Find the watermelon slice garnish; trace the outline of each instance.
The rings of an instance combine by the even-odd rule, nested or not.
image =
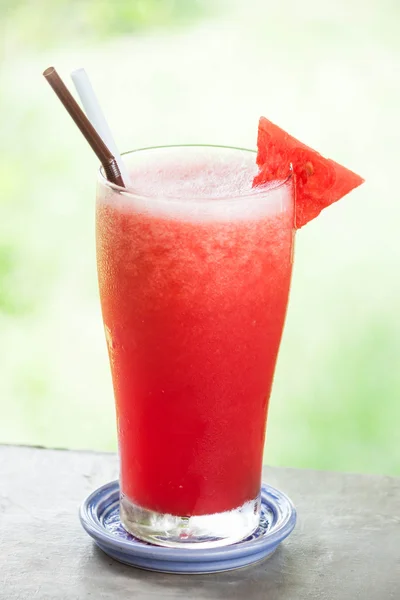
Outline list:
[[[295,179],[296,199],[296,228],[300,228],[318,215],[326,207],[337,201],[364,182],[362,178],[350,170],[330,159],[325,158],[319,153],[298,140],[264,117],[260,117],[257,144],[258,148],[257,161],[260,170],[253,182],[253,187],[264,184],[272,180],[279,180],[287,178],[292,171]]]

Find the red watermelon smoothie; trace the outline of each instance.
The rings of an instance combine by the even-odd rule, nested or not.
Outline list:
[[[267,412],[274,371],[286,313],[292,268],[294,232],[293,178],[252,187],[257,170],[255,152],[223,147],[188,146],[145,149],[125,155],[134,188],[127,191],[99,176],[97,200],[97,260],[102,310],[115,393],[120,458],[121,518],[125,528],[139,538],[159,545],[190,548],[221,546],[238,541],[253,532],[259,523],[261,474]]]

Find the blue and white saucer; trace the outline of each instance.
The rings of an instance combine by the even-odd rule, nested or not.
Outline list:
[[[280,491],[263,483],[261,494],[261,516],[259,528],[250,536],[244,540],[228,546],[206,549],[175,549],[151,545],[132,536],[121,525],[119,513],[119,484],[115,480],[99,488],[85,500],[80,509],[80,519],[83,527],[103,551],[117,561],[143,569],[161,572],[194,574],[227,571],[246,566],[260,561],[271,555],[282,541],[292,532],[296,523],[296,510],[288,497]]]

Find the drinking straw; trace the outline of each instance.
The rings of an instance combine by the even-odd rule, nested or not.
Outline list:
[[[58,74],[54,67],[49,67],[42,73],[82,133],[103,166],[107,179],[118,186],[125,187],[118,164],[114,156],[104,142],[71,94]]]
[[[114,156],[118,164],[122,176],[126,186],[129,186],[129,176],[126,167],[122,160],[110,129],[85,69],[81,68],[71,72],[71,77],[87,116],[94,127]]]

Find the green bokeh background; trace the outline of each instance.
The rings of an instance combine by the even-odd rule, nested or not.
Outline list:
[[[40,74],[53,63],[68,82],[71,69],[86,66],[121,149],[160,144],[198,142],[255,147],[257,119],[263,113],[301,139],[363,175],[368,182],[300,231],[297,237],[296,260],[288,317],[272,396],[265,459],[269,464],[400,474],[400,253],[398,239],[400,201],[397,183],[400,131],[400,42],[398,36],[400,5],[396,0],[308,1],[306,5],[295,0],[271,1],[99,0],[3,0],[0,6],[0,31],[3,41],[0,54],[0,442],[75,448],[116,449],[113,399],[97,293],[94,246],[94,189],[96,161]]]

